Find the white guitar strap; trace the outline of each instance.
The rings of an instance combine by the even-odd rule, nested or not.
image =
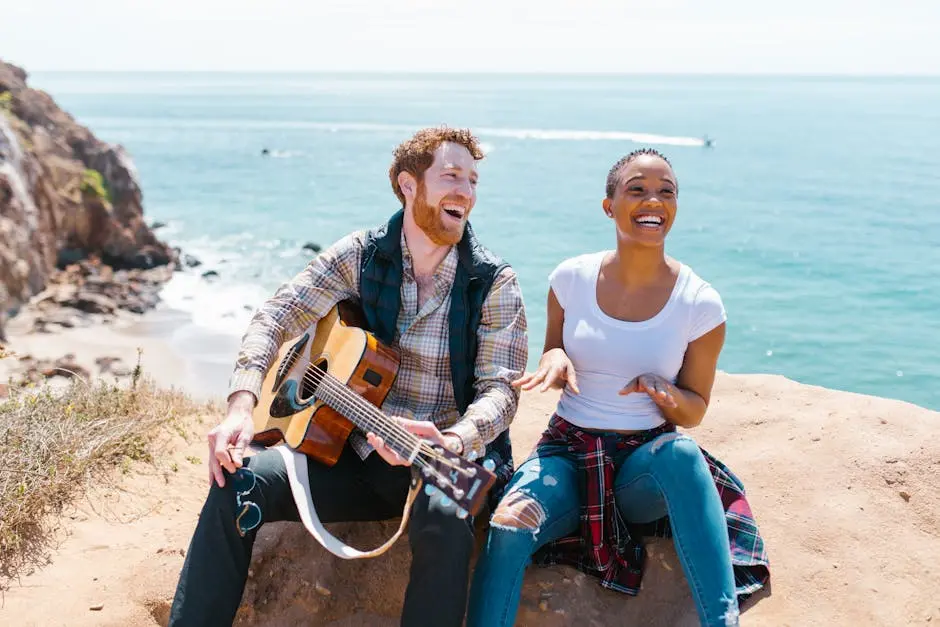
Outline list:
[[[333,554],[343,559],[355,559],[375,557],[385,553],[400,537],[407,524],[413,503],[422,485],[421,478],[414,474],[405,503],[400,526],[394,535],[382,545],[370,551],[360,551],[347,545],[326,530],[318,517],[311,495],[306,456],[281,443],[273,448],[279,452],[284,461],[290,485],[301,521],[312,536],[325,548]]]

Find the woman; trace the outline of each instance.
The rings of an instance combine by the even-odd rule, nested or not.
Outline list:
[[[656,150],[642,149],[625,156],[609,171],[603,208],[616,227],[617,249],[564,260],[550,275],[545,349],[536,373],[528,373],[515,383],[525,390],[563,388],[556,410],[533,455],[518,469],[493,516],[489,536],[473,579],[468,620],[468,627],[500,627],[514,624],[525,568],[534,552],[537,563],[567,563],[600,578],[603,586],[634,595],[639,589],[644,553],[638,538],[645,533],[671,534],[703,625],[738,625],[738,598],[758,590],[770,576],[763,547],[738,479],[675,427],[697,427],[706,411],[724,338],[726,314],[719,293],[685,265],[665,254],[664,241],[676,218],[678,183],[669,161]]]

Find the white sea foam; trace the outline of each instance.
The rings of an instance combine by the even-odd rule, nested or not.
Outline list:
[[[527,140],[564,141],[628,141],[638,143],[683,146],[704,146],[704,140],[700,138],[662,135],[636,132],[622,131],[565,130],[555,129],[522,129],[500,128],[480,128],[475,131],[481,136],[491,136]]]
[[[624,141],[639,143],[695,147],[704,146],[705,142],[702,137],[678,136],[618,130],[562,129],[484,127],[472,129],[480,137],[496,137],[520,140],[551,141]],[[223,119],[205,120],[153,119],[147,121],[148,125],[156,127],[191,128],[274,129],[303,129],[320,130],[333,133],[348,132],[390,134],[399,135],[413,133],[419,127],[408,125],[367,123],[361,122],[319,122],[296,120],[257,120]],[[274,151],[270,155],[286,157],[303,155],[298,151]],[[113,124],[118,120],[107,117],[107,123]]]
[[[178,273],[166,284],[161,292],[161,297],[166,304],[174,309],[189,313],[195,325],[217,333],[239,336],[243,334],[255,310],[270,294],[259,286],[249,284],[226,281],[222,278],[206,279],[196,270]]]
[[[245,253],[245,244],[251,241],[251,233],[218,238],[202,237],[190,240],[174,241],[173,245],[179,245],[184,254],[190,255],[202,262],[200,266],[177,272],[161,291],[161,297],[168,306],[189,313],[195,325],[220,333],[239,336],[243,334],[254,312],[271,294],[270,288],[263,286],[257,271],[281,244],[280,240],[253,242],[250,247],[253,253]],[[217,272],[217,276],[203,277],[209,271]]]

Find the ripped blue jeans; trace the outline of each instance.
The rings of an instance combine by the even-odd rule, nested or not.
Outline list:
[[[667,433],[638,448],[626,457],[616,460],[615,496],[617,505],[627,521],[633,523],[651,522],[669,514],[676,550],[691,590],[702,626],[738,626],[738,610],[725,513],[706,461],[695,441],[684,435]],[[580,511],[577,462],[571,455],[560,454],[547,457],[532,457],[516,471],[494,515],[485,546],[476,567],[470,594],[467,627],[512,627],[519,605],[524,572],[534,552],[542,545],[578,531],[580,523]]]

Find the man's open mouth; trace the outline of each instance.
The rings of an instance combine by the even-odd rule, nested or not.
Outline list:
[[[453,218],[458,220],[462,220],[467,212],[465,207],[453,204],[444,204],[442,207],[444,213]]]

